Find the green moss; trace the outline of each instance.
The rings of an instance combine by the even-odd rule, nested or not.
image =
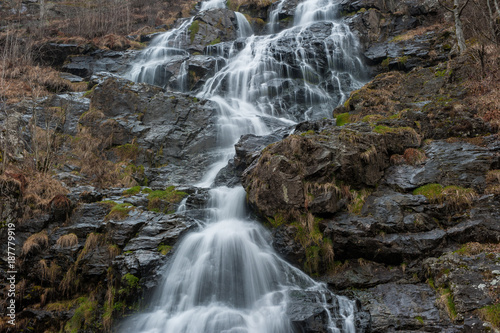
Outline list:
[[[389,58],[384,59],[381,63],[381,66],[385,68],[388,68],[392,59],[388,57]]]
[[[83,95],[83,97],[87,97],[90,98],[93,94],[97,85],[94,85],[90,90],[86,91]]]
[[[86,329],[94,323],[95,316],[98,304],[97,301],[87,297],[80,297],[77,301],[78,305],[79,304],[72,317],[66,324],[64,327],[64,332],[77,333],[82,329]]]
[[[490,322],[495,328],[500,329],[500,303],[492,305],[486,306],[480,309],[479,312],[483,320]]]
[[[304,270],[310,274],[314,274],[318,272],[319,268],[320,256],[320,248],[317,246],[310,246],[306,248],[306,260],[304,264]]]
[[[373,131],[380,134],[394,133],[401,134],[404,132],[415,132],[415,130],[413,128],[409,127],[390,127],[382,125],[378,125],[374,127]]]
[[[187,197],[187,193],[181,191],[177,191],[175,190],[175,186],[169,186],[171,187],[167,187],[164,191],[160,190],[151,191],[148,196],[148,199],[151,200],[158,199],[166,201],[170,203],[177,203],[181,201],[186,195]]]
[[[158,247],[158,251],[163,255],[166,255],[172,248],[173,247],[168,245],[162,244],[161,243]]]
[[[437,202],[441,200],[442,199],[443,187],[442,185],[434,183],[435,184],[429,184],[422,186],[418,188],[413,191],[413,195],[424,195],[429,201],[433,202]]]
[[[140,192],[148,194],[149,193],[153,192],[153,190],[147,187],[145,188]]]
[[[408,60],[408,56],[404,56],[402,57],[398,57],[397,59],[398,63],[402,65],[406,64],[406,63]]]
[[[338,126],[342,126],[350,122],[350,114],[348,113],[341,113],[343,114],[338,114],[336,117],[336,125]]]
[[[314,135],[315,133],[315,131],[313,130],[307,130],[309,131],[300,134],[301,136]]]
[[[141,192],[141,186],[135,186],[123,191],[123,195],[135,195]]]
[[[191,43],[193,42],[196,34],[198,33],[199,29],[199,21],[195,20],[188,29],[188,30],[190,34],[190,39]]]
[[[209,45],[214,45],[220,43],[221,43],[220,37],[218,37],[212,41]]]
[[[443,77],[447,75],[450,75],[451,73],[452,72],[448,73],[448,70],[444,69],[445,70],[437,71],[435,72],[435,76],[438,77]]]
[[[429,278],[427,281],[427,282],[432,289],[436,290],[436,289],[435,285],[434,280],[433,278]]]
[[[105,220],[122,220],[126,218],[131,210],[135,208],[134,206],[128,203],[120,203],[122,204],[118,204],[114,205],[110,212],[105,218]]]
[[[277,212],[274,216],[274,218],[267,218],[268,221],[274,229],[286,223],[286,221],[282,214],[278,213]]]
[[[133,275],[134,274],[127,273],[122,277],[122,281],[126,286],[126,287],[135,289],[138,288],[139,284],[139,278]]]
[[[424,321],[422,317],[420,316],[416,316],[415,318],[419,323],[423,325],[424,323]]]

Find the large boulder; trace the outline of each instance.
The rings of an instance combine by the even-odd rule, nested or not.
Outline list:
[[[324,215],[336,213],[344,204],[338,182],[343,181],[354,187],[377,185],[383,176],[383,172],[389,165],[390,155],[403,151],[408,147],[418,147],[421,143],[418,135],[412,128],[398,128],[382,133],[373,132],[369,126],[356,125],[345,128],[330,126],[324,127],[319,134],[306,132],[301,135],[294,134],[281,141],[267,147],[262,153],[257,163],[246,170],[243,175],[243,184],[248,193],[248,200],[262,215],[271,217],[280,212],[289,210],[308,211]]]

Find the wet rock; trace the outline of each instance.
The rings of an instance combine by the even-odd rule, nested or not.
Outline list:
[[[145,173],[151,186],[168,184],[194,183],[199,180],[206,169],[216,158],[209,153],[216,144],[215,109],[211,102],[176,93],[166,93],[161,88],[145,84],[132,83],[124,79],[110,78],[95,89],[92,99],[92,106],[103,114],[99,117],[82,117],[80,123],[92,130],[94,135],[103,139],[112,138],[113,145],[123,145],[129,143],[135,138],[138,148],[137,163],[150,167]]]
[[[371,313],[371,332],[388,332],[392,331],[405,332],[417,331],[434,332],[462,332],[462,327],[453,325],[449,319],[445,315],[441,315],[435,304],[437,300],[434,290],[425,284],[401,284],[390,283],[386,284],[381,284],[375,287],[362,291],[353,291],[353,293],[361,302],[364,308]]]
[[[359,260],[349,260],[342,264],[338,264],[333,271],[326,274],[320,279],[326,283],[335,290],[340,290],[350,288],[363,289],[375,287],[376,285],[389,283],[398,281],[404,277],[404,273],[400,267],[389,268],[382,264],[361,259]]]
[[[386,173],[385,183],[396,186],[401,189],[406,190],[411,190],[420,186],[431,183],[438,183],[444,186],[461,184],[460,186],[473,188],[480,191],[484,190],[486,173],[499,158],[486,148],[481,147],[462,142],[449,143],[440,141],[434,141],[423,148],[428,159],[421,165],[416,166],[404,165],[393,166],[388,169]]]
[[[147,250],[157,250],[160,244],[171,246],[175,245],[176,242],[179,237],[195,225],[193,220],[181,216],[157,214],[149,213],[150,218],[147,222],[139,231],[135,237],[128,242],[123,251],[136,251],[140,249]]]
[[[108,206],[98,203],[83,203],[76,207],[72,214],[67,226],[56,229],[50,237],[55,241],[61,236],[67,234],[72,233],[76,234],[79,239],[85,240],[88,234],[95,232],[102,232],[106,224],[104,221],[104,217],[108,214],[110,209]]]
[[[211,10],[204,11],[195,16],[194,20],[188,29],[188,39],[184,48],[182,49],[186,49],[191,53],[197,52],[202,53],[206,45],[235,40],[237,36],[237,23],[235,15],[233,11],[226,9],[213,9]]]
[[[450,292],[450,296],[453,301],[455,311],[463,318],[470,317],[474,311],[489,305],[493,304],[500,294],[500,265],[498,262],[499,254],[490,251],[488,245],[482,245],[478,243],[469,243],[456,252],[448,253],[438,258],[431,258],[424,260],[423,266],[429,277],[433,279],[436,288],[442,288],[442,292]]]
[[[337,312],[340,306],[346,306],[343,302],[348,302],[343,298],[332,297],[332,295],[327,293],[321,293],[317,291],[304,291],[294,290],[289,293],[289,300],[287,308],[287,314],[291,321],[294,329],[298,332],[324,333],[329,332],[328,324],[329,318],[338,327],[343,327],[340,323],[343,318],[337,318],[331,315]],[[355,309],[355,314],[354,323],[356,327],[356,332],[370,332],[369,315],[365,312]]]
[[[89,79],[94,74],[101,72],[106,72],[116,74],[120,74],[125,72],[132,56],[133,52],[112,51],[106,50],[97,50],[87,55],[75,55],[69,57],[67,63],[62,66],[63,71],[79,76],[85,79]]]

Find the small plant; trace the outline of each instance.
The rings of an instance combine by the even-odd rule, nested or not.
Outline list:
[[[108,215],[106,215],[105,219],[106,221],[111,220],[122,220],[126,218],[131,210],[135,209],[136,208],[132,205],[128,203],[122,203],[120,204],[116,204],[111,210]]]
[[[267,219],[273,228],[276,228],[286,223],[286,220],[281,213],[276,213],[273,218],[268,217]]]
[[[163,255],[166,255],[172,248],[173,247],[168,245],[162,244],[161,243],[158,247],[158,251]]]
[[[491,323],[496,329],[500,329],[500,303],[491,305],[483,307],[479,311],[479,313],[482,319]]]
[[[343,114],[338,114],[336,117],[336,125],[338,126],[342,126],[350,122],[350,114],[348,113],[341,113]]]
[[[68,248],[73,247],[78,244],[78,237],[73,233],[69,233],[71,234],[64,235],[60,237],[59,238],[56,242],[56,244],[62,248]]]
[[[123,191],[123,195],[125,195],[132,196],[137,194],[141,192],[141,186],[135,186]]]
[[[424,195],[429,201],[433,203],[437,203],[441,201],[443,197],[443,186],[439,184],[433,183],[435,184],[428,184],[420,187],[414,190],[413,193],[415,195]]]
[[[31,253],[40,251],[43,248],[48,246],[48,236],[46,230],[43,231],[32,235],[24,242],[22,249],[21,255],[26,256]]]
[[[85,329],[93,324],[95,318],[96,312],[98,306],[98,302],[92,297],[81,297],[77,299],[78,307],[75,311],[72,317],[66,324],[64,327],[64,332],[77,332],[83,327]]]
[[[422,164],[427,158],[425,154],[421,149],[407,148],[404,152],[403,156],[406,162],[410,165],[415,165]]]

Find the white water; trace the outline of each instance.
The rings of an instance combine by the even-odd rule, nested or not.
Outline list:
[[[206,221],[197,232],[192,232],[181,241],[165,269],[164,277],[148,312],[134,316],[121,326],[124,332],[158,333],[162,332],[185,333],[223,332],[228,333],[286,333],[294,331],[286,312],[292,291],[316,291],[319,304],[326,303],[327,296],[333,298],[334,311],[329,312],[329,332],[354,332],[354,304],[347,299],[333,295],[326,288],[278,257],[270,245],[271,237],[258,223],[248,219],[245,207],[245,192],[243,188],[218,187],[210,189],[211,199],[206,211]],[[218,107],[219,115],[217,123],[218,149],[215,154],[219,157],[196,186],[210,188],[217,174],[234,154],[234,145],[243,134],[266,135],[277,127],[293,124],[295,120],[329,116],[333,106],[344,100],[349,91],[361,85],[359,71],[363,68],[356,54],[356,41],[346,26],[335,19],[335,5],[328,0],[306,0],[298,6],[293,27],[272,35],[254,36],[243,14],[237,14],[239,36],[247,39],[244,48],[238,51],[233,48],[227,52],[223,64],[198,92],[197,97],[211,99]],[[188,53],[179,48],[179,40],[186,38],[191,19],[184,22],[176,29],[156,38],[129,73],[129,77],[139,81],[158,84],[162,65],[171,60],[188,58]],[[304,40],[308,32],[319,20],[331,25],[331,33],[324,41],[327,73],[319,72],[321,60],[310,55]],[[295,43],[293,65],[277,57],[274,50],[284,40]],[[295,94],[302,94],[301,101],[283,98],[287,85],[298,85],[298,78],[300,83]],[[224,7],[224,2],[219,0],[202,1],[201,11]],[[185,86],[185,59],[177,78],[178,87]],[[224,46],[210,46],[210,53],[224,58]],[[299,103],[303,114],[298,116],[290,113],[287,108],[296,108]],[[270,13],[276,20],[278,14]],[[183,203],[181,211],[186,211]]]

